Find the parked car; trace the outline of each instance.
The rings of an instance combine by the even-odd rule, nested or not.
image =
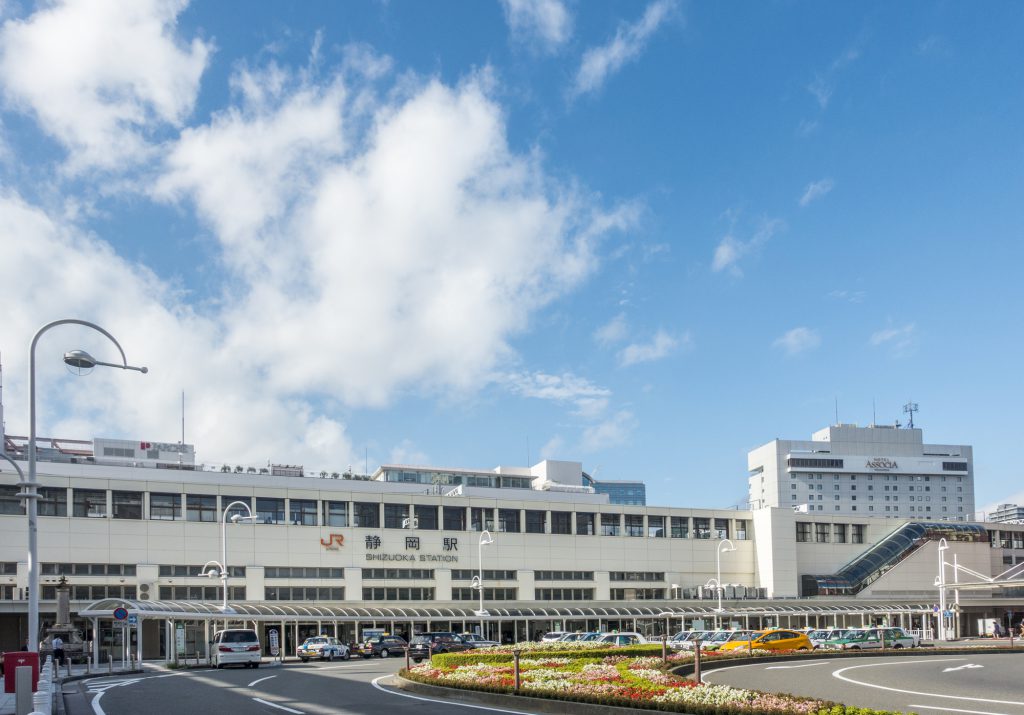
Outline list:
[[[475,633],[463,633],[459,635],[463,640],[471,644],[477,648],[497,646],[501,644],[497,641],[487,639],[480,635]]]
[[[714,632],[700,631],[689,631],[682,639],[670,641],[669,644],[674,650],[692,650],[699,639],[702,643],[710,638]]]
[[[808,635],[815,649],[819,648],[830,639],[842,637],[848,629],[827,628],[825,629],[815,629],[809,632]]]
[[[824,649],[843,650],[868,650],[886,648],[900,649],[914,647],[915,639],[907,634],[900,628],[872,628],[859,631],[855,631],[840,639],[827,641],[823,646]]]
[[[473,645],[465,641],[453,632],[429,632],[415,635],[409,645],[409,652],[411,659],[418,663],[425,659],[429,659],[431,655],[443,653],[456,652],[472,649]]]
[[[601,642],[617,646],[622,646],[647,643],[648,641],[642,634],[634,632],[621,632],[619,633],[607,633],[601,636],[599,640]]]
[[[557,641],[563,636],[569,632],[561,631],[553,631],[544,634],[541,638],[539,642],[552,642]]]
[[[567,633],[560,638],[558,642],[585,642],[591,640],[597,640],[602,634],[599,632],[578,632],[576,633]]]
[[[798,630],[780,629],[776,629],[763,632],[757,632],[726,642],[718,649],[722,652],[751,649],[775,651],[811,651],[814,647],[807,633]]]
[[[308,638],[296,648],[296,656],[304,663],[313,658],[332,661],[336,659],[348,660],[350,656],[350,651],[347,645],[336,638],[322,635]]]
[[[702,650],[711,651],[715,651],[730,643],[734,643],[745,644],[756,636],[758,632],[746,630],[740,630],[724,631],[716,631],[707,639],[702,642],[701,646]]]
[[[387,658],[393,655],[403,654],[408,646],[408,642],[403,638],[399,636],[389,635],[381,635],[369,638],[361,644],[358,650],[359,654],[364,658],[370,658],[374,656],[378,656],[382,658]]]
[[[258,668],[261,662],[262,650],[258,636],[254,629],[225,629],[215,633],[210,643],[212,660],[213,665],[217,668],[222,668],[227,665],[238,664],[248,668]]]

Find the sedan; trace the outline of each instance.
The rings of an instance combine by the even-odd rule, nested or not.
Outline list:
[[[813,646],[807,634],[802,632],[782,629],[777,629],[759,633],[752,634],[749,639],[735,640],[723,644],[720,649],[721,652],[745,650],[749,648],[758,650],[777,651],[813,651]]]
[[[370,658],[374,656],[378,656],[384,658],[404,653],[408,645],[407,641],[399,636],[387,635],[382,635],[368,639],[359,647],[358,652],[365,658]]]
[[[348,660],[351,656],[348,646],[336,638],[325,636],[308,637],[297,649],[295,654],[304,663],[313,658],[332,661],[336,659]]]

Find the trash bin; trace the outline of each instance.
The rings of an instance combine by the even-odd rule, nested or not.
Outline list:
[[[16,651],[3,653],[4,675],[4,693],[16,693],[16,668],[21,667],[32,666],[32,689],[34,693],[38,689],[39,671],[39,654],[34,652]]]

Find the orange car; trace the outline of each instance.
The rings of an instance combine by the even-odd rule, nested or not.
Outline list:
[[[751,648],[755,649],[775,651],[785,651],[789,650],[802,651],[813,651],[813,645],[806,634],[798,631],[783,629],[776,629],[757,634],[749,641],[745,640],[730,641],[722,645],[719,652],[727,652],[747,649],[749,644]]]

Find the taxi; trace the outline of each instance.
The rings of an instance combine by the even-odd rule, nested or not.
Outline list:
[[[825,649],[838,650],[866,650],[890,648],[898,649],[915,647],[915,639],[900,628],[894,627],[883,627],[850,632],[846,637],[828,641],[821,647]]]
[[[750,649],[773,651],[813,651],[813,646],[807,634],[799,631],[784,629],[775,629],[753,634],[749,640],[732,640],[725,643],[719,648],[720,652],[738,651]]]

